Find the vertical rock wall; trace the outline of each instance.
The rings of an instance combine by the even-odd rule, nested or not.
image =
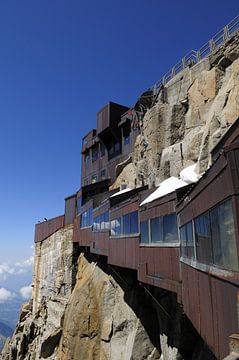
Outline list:
[[[141,125],[140,134],[137,138],[133,155],[133,163],[126,166],[116,183],[118,185],[122,179],[131,187],[135,184],[139,186],[143,184],[156,185],[168,177],[173,176],[177,177],[182,169],[196,162],[199,173],[205,171],[211,163],[210,152],[228,128],[239,116],[239,35],[237,35],[216,51],[213,55],[190,68],[187,68],[172,79],[159,94],[157,103],[146,112]]]
[[[11,341],[7,343],[0,358],[4,360],[37,360],[41,358],[55,359],[56,355],[55,348],[59,341],[59,337],[61,333],[61,324],[65,309],[74,284],[74,277],[76,269],[76,254],[73,243],[73,229],[71,224],[65,228],[61,229],[45,240],[36,244],[33,283],[33,296],[29,303],[23,306],[17,326]]]

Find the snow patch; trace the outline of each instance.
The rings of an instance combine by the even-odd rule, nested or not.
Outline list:
[[[144,200],[140,205],[141,206],[148,203],[153,201],[166,195],[172,192],[177,189],[185,186],[188,185],[185,181],[182,180],[175,177],[170,177],[162,182],[157,189]]]
[[[114,197],[127,192],[133,190],[131,189],[128,188],[121,190],[118,192],[117,192],[110,196],[110,198]]]
[[[196,169],[197,164],[196,163],[194,164],[189,166],[184,169],[180,172],[180,179],[184,181],[189,184],[191,183],[195,183],[196,182],[200,179],[201,175],[197,174]]]

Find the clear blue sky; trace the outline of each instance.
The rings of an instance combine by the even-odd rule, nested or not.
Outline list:
[[[0,190],[0,263],[22,261],[30,256],[35,223],[45,217],[49,218],[64,212],[64,197],[76,191],[80,185],[80,161],[81,137],[95,125],[96,113],[102,106],[110,100],[130,106],[134,104],[138,95],[156,81],[179,59],[192,48],[197,49],[238,13],[238,0],[202,0],[198,1],[186,0],[95,0],[91,1],[73,0],[6,0],[0,2],[0,161],[1,165]]]

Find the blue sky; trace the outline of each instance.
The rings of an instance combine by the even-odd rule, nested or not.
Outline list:
[[[81,137],[95,125],[97,111],[110,100],[130,106],[135,103],[137,96],[155,82],[189,50],[196,49],[202,45],[238,13],[238,0],[231,0],[227,2],[220,0],[181,1],[175,0],[95,0],[91,1],[71,0],[9,0],[0,2],[0,161],[1,165],[0,190],[0,264],[21,262],[31,257],[34,231],[34,225],[37,221],[63,213],[64,205],[64,197],[76,191],[80,185],[80,161]]]

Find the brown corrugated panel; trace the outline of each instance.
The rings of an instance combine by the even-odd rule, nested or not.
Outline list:
[[[216,293],[212,295],[215,296],[217,300],[217,317],[219,341],[219,352],[218,357],[223,358],[229,354],[229,336],[234,333],[238,333],[239,329],[238,328],[238,322],[237,315],[238,311],[237,306],[238,306],[237,301],[238,287],[232,285],[232,284],[221,281],[217,279],[213,279],[215,286]]]
[[[199,290],[200,314],[201,334],[202,338],[206,340],[209,346],[213,349],[215,348],[214,332],[214,328],[213,324],[214,320],[213,315],[213,311],[212,300],[213,294],[211,286],[211,282],[210,277],[206,274],[199,272],[197,272],[199,280]]]
[[[64,215],[62,215],[57,217],[56,217],[43,222],[35,225],[35,242],[39,242],[45,239],[54,233],[58,230],[64,227]]]
[[[74,219],[76,215],[76,195],[74,195],[66,199],[65,200],[65,225],[73,224]]]
[[[108,247],[109,231],[104,231],[100,232],[92,232],[91,237],[91,241],[90,246],[91,252],[100,255],[108,256]]]
[[[80,216],[79,216],[74,220],[73,233],[73,242],[78,242],[80,246],[90,246],[90,243],[92,239],[92,229],[91,227],[85,228],[80,228]]]
[[[138,237],[130,237],[125,239],[125,266],[128,268],[133,269],[137,269],[138,265],[138,260],[136,257],[136,249],[138,246]]]
[[[222,359],[229,354],[229,336],[234,333],[238,333],[237,306],[237,299],[238,287],[209,275],[184,264],[182,264],[183,294],[183,306],[186,314],[193,324],[196,329],[217,357],[218,359]]]
[[[191,321],[198,332],[200,333],[200,311],[199,294],[198,275],[196,270],[185,264],[182,264],[182,272],[183,294],[183,300],[184,310],[186,314]]]

